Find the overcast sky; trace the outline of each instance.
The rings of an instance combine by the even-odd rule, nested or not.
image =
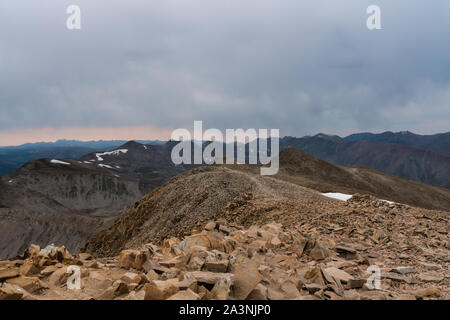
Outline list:
[[[300,136],[322,132],[344,135],[362,131],[408,130],[419,133],[450,131],[450,0],[370,0],[125,0],[0,0],[0,145],[63,138],[166,138],[172,129],[180,127],[192,128],[194,120],[203,120],[206,128],[279,128],[282,135]],[[369,4],[380,5],[382,30],[368,30],[366,26],[366,10]],[[81,7],[81,30],[67,30],[66,25],[66,9],[71,3]]]

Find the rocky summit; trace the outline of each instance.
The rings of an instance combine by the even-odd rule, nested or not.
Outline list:
[[[182,238],[170,237],[158,243],[145,243],[139,247],[123,249],[117,256],[96,258],[89,253],[70,254],[66,248],[51,246],[42,249],[35,245],[30,246],[23,254],[13,259],[0,261],[0,300],[14,299],[35,300],[60,299],[117,300],[281,300],[381,300],[450,299],[450,256],[449,225],[446,213],[389,203],[369,196],[356,195],[344,205],[350,209],[350,213],[332,212],[315,216],[296,224],[284,225],[274,222],[246,227],[236,222],[232,215],[209,221]]]

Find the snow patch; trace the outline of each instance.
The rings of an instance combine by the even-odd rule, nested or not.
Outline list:
[[[113,169],[111,166],[103,164],[98,164],[99,167]]]
[[[323,193],[321,194],[327,197],[339,200],[346,201],[353,197],[352,196],[352,195],[345,194],[341,193]]]
[[[40,250],[40,253],[46,255],[44,254],[54,253],[52,254],[56,253],[57,249],[57,248],[53,243],[49,245],[48,245],[43,249]]]
[[[102,156],[111,155],[117,156],[121,154],[119,153],[124,153],[125,155],[128,151],[128,149],[116,149],[118,150],[110,151],[111,152],[97,153],[95,154],[97,158],[98,161],[103,161],[104,159],[103,160]]]
[[[339,200],[346,201],[352,198],[352,195],[340,193],[320,193],[324,196],[335,199]],[[378,200],[385,202],[389,204],[397,204],[397,203],[392,201],[380,199]]]
[[[70,163],[61,161],[60,160],[52,159],[50,162],[53,164],[60,164],[67,165],[71,165]]]

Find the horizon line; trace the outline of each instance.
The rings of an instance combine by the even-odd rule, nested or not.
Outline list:
[[[4,131],[0,131],[0,147],[19,147],[30,144],[49,144],[56,143],[60,141],[70,141],[86,143],[91,142],[97,142],[122,141],[126,142],[133,141],[156,141],[167,142],[171,140],[171,128],[158,128],[151,126],[134,126],[132,127],[104,127],[94,128],[78,127],[56,128],[36,128],[16,129],[8,132]],[[409,133],[421,136],[426,136],[450,133],[450,131],[424,134],[418,133],[408,130],[392,131],[394,130],[380,130],[378,131],[355,131],[349,134],[336,134],[320,132],[315,134],[297,135],[287,134],[279,137],[281,138],[290,137],[296,138],[311,137],[320,135],[333,136],[344,138],[357,134]],[[30,139],[29,137],[34,135],[38,132],[40,133],[38,138]],[[66,132],[64,137],[52,138],[56,135],[61,136],[61,132]],[[86,134],[87,130],[91,133]],[[60,134],[56,134],[59,130]]]

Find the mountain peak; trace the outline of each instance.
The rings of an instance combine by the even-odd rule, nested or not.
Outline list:
[[[143,144],[137,142],[133,140],[127,142],[121,146],[115,149],[131,149],[144,146],[143,145]]]
[[[336,135],[330,135],[322,133],[319,133],[314,136],[311,138],[322,139],[338,142],[342,141],[342,138],[340,136]]]

